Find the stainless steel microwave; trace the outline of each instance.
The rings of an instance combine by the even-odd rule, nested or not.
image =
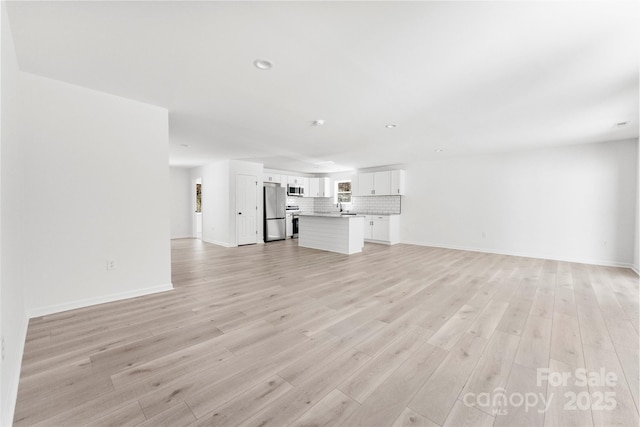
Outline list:
[[[304,196],[304,188],[300,186],[292,185],[288,184],[287,187],[287,195],[290,196],[296,196],[300,197]]]

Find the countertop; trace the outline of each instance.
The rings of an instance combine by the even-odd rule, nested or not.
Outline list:
[[[396,216],[401,214],[384,213],[372,212],[358,212],[358,214],[365,215],[370,215],[377,216],[375,215],[382,216]]]
[[[332,211],[330,212],[300,212],[300,215],[317,216],[340,216],[340,213],[336,211]],[[399,214],[381,213],[371,212],[367,212],[359,211],[354,215],[345,215],[348,216],[363,216],[370,215],[377,216],[375,215],[382,216],[388,216],[401,215]]]
[[[361,218],[365,216],[366,215],[361,214],[351,215],[342,215],[339,213],[328,213],[330,212],[323,213],[319,212],[317,213],[300,213],[299,216],[323,217],[338,218],[356,218],[360,217]]]

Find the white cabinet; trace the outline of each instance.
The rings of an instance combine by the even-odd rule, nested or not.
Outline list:
[[[303,188],[303,197],[310,197],[309,192],[309,178],[297,176],[283,176],[283,185],[289,185]]]
[[[358,175],[358,191],[357,196],[365,196],[374,195],[374,189],[375,191],[374,183],[374,179],[375,173],[364,173]]]
[[[391,173],[391,195],[405,195],[405,170],[392,170]]]
[[[308,193],[310,197],[331,197],[332,194],[331,189],[331,185],[330,178],[325,177],[323,178],[309,178],[309,191]]]
[[[373,236],[373,216],[371,215],[365,215],[364,218],[364,241],[368,241],[372,240]]]
[[[373,216],[372,222],[371,233],[371,240],[378,241],[383,241],[388,242],[390,237],[389,222],[389,216]]]
[[[361,196],[373,196],[396,195],[404,195],[404,170],[394,170],[392,171],[386,171],[367,173],[358,174],[357,179],[357,190],[354,195]]]
[[[286,237],[293,237],[293,214],[291,213],[286,213]]]
[[[281,183],[282,181],[282,176],[277,174],[264,173],[263,176],[263,182],[277,183]]]
[[[380,195],[391,195],[391,171],[384,171],[382,172],[364,173],[358,175],[358,191],[357,195],[361,196]]]
[[[376,243],[394,244],[399,243],[399,215],[367,215],[364,219],[364,240]]]
[[[382,172],[374,172],[374,195],[391,195],[391,171],[384,171]]]
[[[303,184],[303,179],[302,177],[294,176],[287,176],[287,184],[293,185],[300,186]]]
[[[309,178],[309,187],[308,196],[311,197],[318,197],[319,191],[319,182],[317,178]]]
[[[319,182],[319,197],[331,197],[332,195],[331,181],[329,177],[326,177],[322,178],[318,178]]]

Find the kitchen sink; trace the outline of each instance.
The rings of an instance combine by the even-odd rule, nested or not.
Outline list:
[[[341,212],[340,215],[343,216],[354,216],[358,214],[354,212],[353,212]]]

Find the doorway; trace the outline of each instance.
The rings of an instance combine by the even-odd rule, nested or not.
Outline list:
[[[198,178],[194,180],[194,206],[193,235],[196,238],[202,240],[202,178]]]

